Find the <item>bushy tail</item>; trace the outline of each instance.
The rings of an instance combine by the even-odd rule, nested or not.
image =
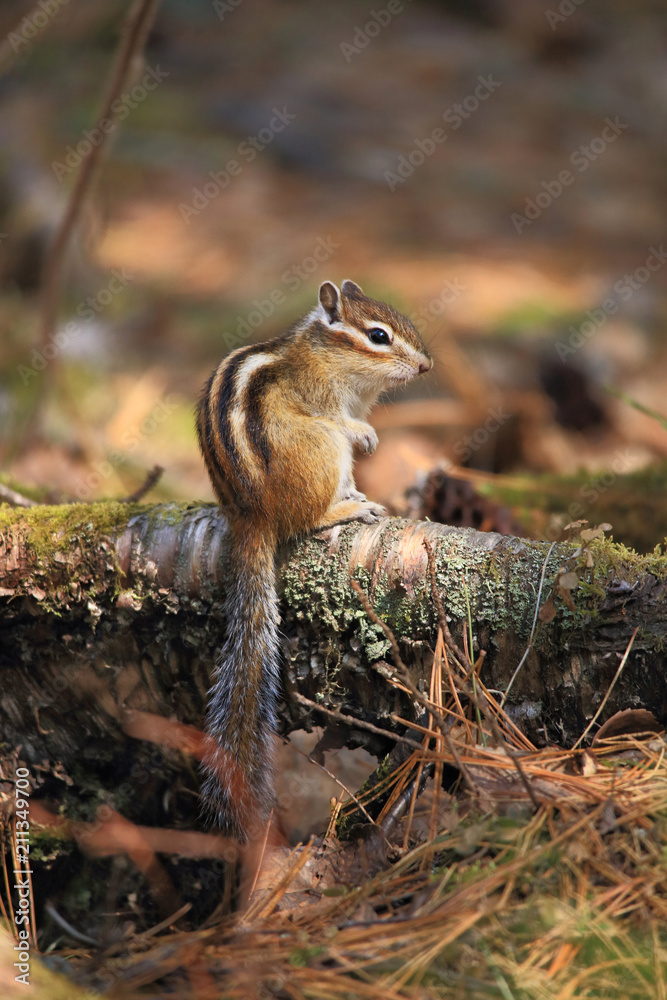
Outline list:
[[[210,739],[203,760],[205,775],[202,791],[205,808],[228,834],[244,841],[256,832],[260,835],[274,803],[274,731],[279,682],[278,603],[275,585],[275,543],[262,532],[237,523],[230,524],[230,573],[225,601],[226,637],[217,662],[214,684],[209,694],[206,730]]]

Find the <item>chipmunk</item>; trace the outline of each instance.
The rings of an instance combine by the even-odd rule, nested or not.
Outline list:
[[[203,388],[197,411],[197,434],[212,486],[229,525],[229,581],[225,601],[226,637],[218,659],[207,715],[208,750],[204,753],[202,797],[212,815],[229,834],[244,842],[254,824],[266,824],[274,803],[273,735],[279,689],[279,616],[274,564],[279,543],[315,529],[356,520],[373,523],[387,512],[356,489],[352,473],[353,455],[374,452],[378,439],[375,431],[363,418],[382,392],[432,368],[432,363],[412,322],[388,305],[368,298],[357,284],[346,279],[340,290],[329,280],[320,285],[318,306],[277,339],[236,349],[221,361]]]

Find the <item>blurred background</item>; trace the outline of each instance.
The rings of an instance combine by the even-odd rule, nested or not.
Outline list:
[[[68,253],[53,330],[39,334],[40,292],[44,260],[88,149],[99,140],[98,115],[128,3],[43,0],[42,4],[4,3],[0,8],[3,77],[0,86],[0,467],[6,479],[53,501],[123,496],[135,490],[155,463],[166,469],[153,498],[212,498],[191,426],[193,402],[208,371],[231,347],[274,336],[312,306],[321,280],[351,278],[412,317],[436,358],[435,372],[375,411],[382,447],[358,472],[366,491],[405,511],[405,490],[445,460],[484,473],[573,473],[583,467],[608,479],[644,468],[667,453],[667,436],[660,424],[605,391],[610,382],[648,407],[665,408],[665,252],[667,21],[660,3],[503,0],[316,5],[296,0],[163,0],[109,138],[109,146]],[[591,522],[605,484],[593,477],[589,497],[574,496]],[[555,531],[546,516],[532,521],[527,501],[521,523],[525,532]]]
[[[379,451],[358,465],[359,487],[395,512],[554,539],[571,520],[610,521],[616,537],[647,551],[666,534],[666,427],[650,411],[667,412],[665,207],[667,191],[667,17],[659,0],[433,0],[316,4],[295,0],[164,0],[111,123],[100,123],[100,112],[129,4],[118,0],[42,0],[37,4],[4,1],[0,13],[0,484],[51,503],[125,497],[137,490],[155,464],[165,469],[149,500],[213,499],[193,435],[193,406],[202,382],[221,356],[236,346],[273,337],[314,305],[320,282],[350,278],[411,316],[436,359],[433,372],[375,409]],[[107,130],[109,143],[61,266],[55,323],[44,325],[44,265],[85,160]]]
[[[621,476],[644,469],[667,454],[665,427],[605,390],[610,383],[647,407],[666,410],[664,218],[666,192],[667,20],[662,4],[649,2],[494,0],[313,4],[291,0],[163,0],[113,125],[91,197],[80,214],[59,285],[56,324],[40,332],[40,297],[45,254],[65,211],[84,157],[100,135],[98,115],[129,3],[46,0],[0,5],[0,277],[0,468],[6,482],[55,502],[125,496],[134,491],[156,463],[166,469],[152,498],[212,499],[193,433],[192,409],[201,383],[223,353],[245,342],[272,337],[313,306],[320,281],[350,278],[411,316],[437,359],[433,373],[375,410],[381,448],[358,469],[362,488],[398,511],[424,515],[424,479],[448,462],[470,470],[471,487],[439,498],[450,518],[551,537],[573,516],[600,521],[600,502]],[[507,476],[575,474],[583,468],[587,477],[537,514],[544,487]],[[520,484],[524,491],[500,511],[472,512],[475,494],[493,492],[493,473],[499,488]],[[665,534],[665,518],[649,530],[658,542]]]

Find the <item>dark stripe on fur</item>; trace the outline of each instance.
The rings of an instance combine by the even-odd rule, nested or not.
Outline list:
[[[226,363],[221,383],[215,398],[210,400],[210,408],[213,418],[216,419],[222,446],[235,473],[245,488],[251,489],[251,485],[246,476],[242,458],[239,454],[232,433],[229,414],[231,406],[236,403],[236,376],[245,359],[256,352],[256,348],[248,347],[241,350]]]
[[[376,351],[371,347],[365,347],[363,343],[355,338],[352,334],[348,334],[343,331],[331,328],[318,319],[312,325],[310,333],[311,342],[317,342],[324,346],[334,345],[347,348],[354,351],[376,359],[383,357],[383,353]],[[363,330],[358,331],[363,335]]]
[[[268,470],[270,461],[270,451],[266,429],[267,415],[264,411],[263,398],[268,387],[279,378],[280,362],[269,364],[263,368],[258,369],[249,379],[246,388],[245,408],[246,418],[246,430],[252,448]]]
[[[354,337],[342,331],[332,331],[332,338],[335,338],[336,345],[349,347],[350,349],[362,354],[378,359],[384,357],[384,352],[379,352],[374,350],[370,347],[366,348],[363,344]]]
[[[210,395],[211,387],[217,371],[216,368],[212,373],[204,387],[199,399],[196,425],[199,442],[214,490],[221,501],[225,498],[226,492],[225,485],[227,476],[216,450],[213,437],[210,413]]]

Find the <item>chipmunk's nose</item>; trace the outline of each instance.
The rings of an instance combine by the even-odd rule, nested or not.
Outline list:
[[[424,358],[419,365],[419,373],[424,373],[430,370],[433,366],[433,360]]]

